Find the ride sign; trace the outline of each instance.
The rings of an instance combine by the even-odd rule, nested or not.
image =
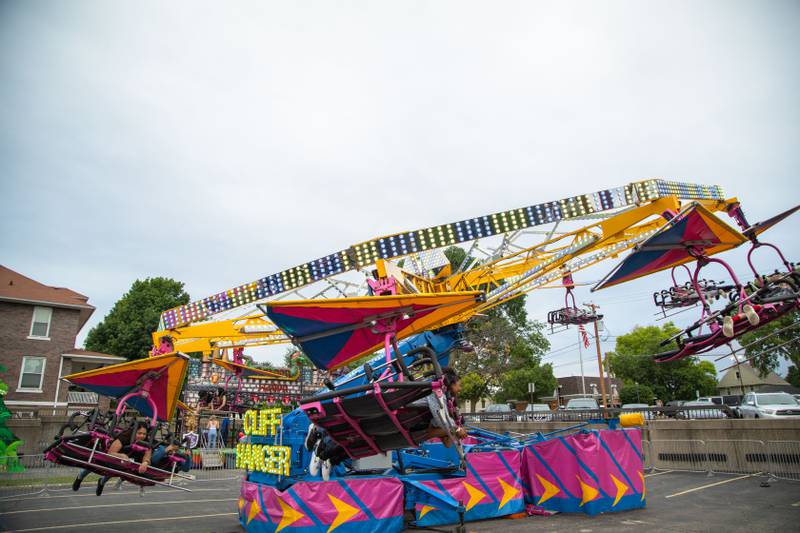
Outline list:
[[[291,448],[287,446],[273,445],[262,443],[250,443],[250,437],[275,437],[278,433],[278,428],[282,423],[281,408],[270,408],[272,409],[250,410],[245,413],[243,419],[243,431],[248,437],[248,442],[239,442],[236,449],[236,467],[277,475],[289,476],[291,463]]]

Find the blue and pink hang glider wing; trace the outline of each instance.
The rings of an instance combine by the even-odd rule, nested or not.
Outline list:
[[[189,357],[181,353],[172,353],[100,368],[70,375],[62,378],[70,383],[95,393],[112,398],[119,399],[140,389],[145,380],[151,380],[149,395],[154,402],[158,411],[157,418],[162,421],[170,421],[178,404],[178,398],[183,387],[188,367]],[[125,402],[144,416],[152,417],[153,413],[149,403],[143,397],[135,396]]]
[[[695,260],[691,250],[703,249],[704,255],[710,256],[736,247],[746,242],[746,237],[723,222],[700,204],[691,204],[650,237],[640,244],[611,272],[592,289],[593,291],[605,288]]]
[[[275,301],[259,306],[280,329],[301,347],[306,356],[319,368],[331,370],[341,367],[362,356],[373,352],[384,345],[385,331],[382,326],[393,321],[395,334],[397,340],[441,326],[449,319],[473,309],[483,301],[483,293],[476,291],[433,294],[418,294],[290,301]]]

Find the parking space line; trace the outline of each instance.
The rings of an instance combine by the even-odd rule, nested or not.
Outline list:
[[[790,505],[793,507],[800,507],[800,501],[797,502]]]
[[[646,478],[653,477],[661,475],[666,474],[673,472],[673,470],[669,470],[661,472],[645,475],[644,477]]]
[[[219,502],[232,502],[238,500],[235,498],[227,498],[223,499],[215,499],[195,500],[191,499],[172,501],[140,502],[116,503],[112,504],[84,505],[55,508],[42,508],[1,512],[0,515],[8,515],[37,512],[35,513],[82,509],[119,507],[142,506],[164,505],[171,504],[193,504]]]
[[[760,474],[749,474],[741,476],[724,480],[714,483],[697,487],[673,494],[667,496],[664,498],[670,498],[683,495],[728,483],[735,481],[753,477]]]
[[[169,521],[193,519],[207,518],[227,516],[238,516],[237,512],[229,512],[227,513],[221,513],[202,515],[192,515],[173,517],[150,518],[112,521],[71,524],[62,524],[58,525],[26,529],[22,529],[14,530],[18,533],[50,530],[76,528],[80,528],[137,523],[164,521]]]

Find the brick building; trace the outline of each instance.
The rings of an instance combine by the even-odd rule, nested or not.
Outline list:
[[[1,378],[9,385],[5,403],[13,413],[31,413],[47,408],[62,409],[73,406],[97,405],[97,397],[68,390],[68,385],[59,379],[68,374],[126,361],[124,358],[74,348],[76,336],[96,309],[88,303],[88,297],[66,288],[48,286],[26,277],[0,264],[0,363],[7,368]]]

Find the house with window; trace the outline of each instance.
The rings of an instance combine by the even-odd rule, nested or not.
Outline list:
[[[7,370],[0,378],[9,386],[4,402],[12,413],[34,413],[46,408],[63,409],[69,406],[80,407],[99,404],[97,396],[70,389],[60,378],[72,373],[123,362],[124,358],[75,348],[75,338],[95,310],[88,302],[88,297],[67,288],[49,286],[24,276],[0,264],[0,362]]]
[[[745,363],[730,368],[720,379],[718,383],[718,394],[723,396],[728,395],[743,395],[748,392],[786,392],[792,394],[799,393],[798,389],[776,374],[771,371],[764,376],[761,376],[758,371],[749,364]]]

